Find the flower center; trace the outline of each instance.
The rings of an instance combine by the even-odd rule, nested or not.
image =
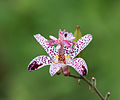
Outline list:
[[[67,61],[70,61],[70,56],[69,55],[65,55],[65,60],[65,64],[69,62]],[[54,61],[54,63],[59,63],[59,60],[61,57],[60,58],[57,54],[57,56],[55,56]],[[64,63],[64,61],[60,61],[60,62]],[[62,60],[62,59],[61,58],[61,60]]]

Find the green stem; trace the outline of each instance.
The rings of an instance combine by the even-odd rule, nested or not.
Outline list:
[[[83,76],[81,76],[71,75],[70,73],[69,77],[72,77],[78,79],[83,79],[89,86],[93,87],[93,88],[96,93],[100,98],[102,100],[106,100],[104,98],[97,88],[94,86],[92,84],[88,79]]]

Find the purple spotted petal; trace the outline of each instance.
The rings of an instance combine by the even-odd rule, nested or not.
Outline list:
[[[42,46],[52,59],[56,58],[54,57],[58,55],[58,51],[54,46],[50,46],[47,42],[48,40],[44,38],[44,37],[39,34],[37,34],[33,36],[36,38],[36,39]]]
[[[29,72],[30,71],[33,70],[36,70],[46,65],[50,65],[52,62],[52,61],[49,57],[45,56],[39,56],[35,58],[30,62],[30,63],[28,67]]]
[[[69,55],[71,52],[71,47],[64,46],[64,49],[63,47],[65,54]]]
[[[73,60],[68,62],[67,65],[72,66],[81,76],[82,74],[82,76],[87,74],[88,72],[87,66],[85,62],[82,58],[77,58]]]
[[[56,75],[56,71],[57,73],[63,65],[64,67],[64,64],[62,63],[52,63],[49,70],[50,75],[53,76],[55,73]]]
[[[75,45],[73,47],[70,53],[70,55],[71,59],[72,59],[78,55],[90,42],[92,39],[92,35],[90,34],[88,34],[79,39]]]

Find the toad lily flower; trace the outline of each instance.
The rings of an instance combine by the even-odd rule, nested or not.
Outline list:
[[[49,41],[39,34],[34,35],[34,36],[36,39],[42,46],[49,55],[51,57],[45,56],[39,56],[33,59],[30,63],[28,67],[29,72],[30,71],[32,70],[36,70],[40,68],[41,68],[46,65],[50,65],[50,69],[49,72],[51,75],[52,76],[57,73],[59,74],[61,70],[62,72],[63,70],[64,75],[69,75],[70,71],[69,72],[68,66],[70,66],[74,68],[81,76],[86,75],[88,72],[87,66],[85,62],[82,58],[75,58],[90,42],[92,40],[92,36],[89,34],[86,35],[79,39],[73,47],[74,48],[71,48],[72,46],[73,41],[72,41],[74,38],[72,34],[72,33],[65,32],[65,29],[62,33],[61,29],[59,32],[59,39],[56,38],[52,36],[49,37],[53,40]],[[57,48],[54,47],[54,44],[57,44]],[[76,59],[73,59],[74,58]]]

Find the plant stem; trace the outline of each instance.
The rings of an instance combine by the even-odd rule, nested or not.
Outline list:
[[[83,76],[79,76],[73,75],[70,74],[69,77],[74,77],[72,78],[80,79],[84,80],[87,84],[93,88],[96,93],[100,98],[102,100],[106,100],[104,98],[97,88],[94,86],[92,84],[88,79]]]

